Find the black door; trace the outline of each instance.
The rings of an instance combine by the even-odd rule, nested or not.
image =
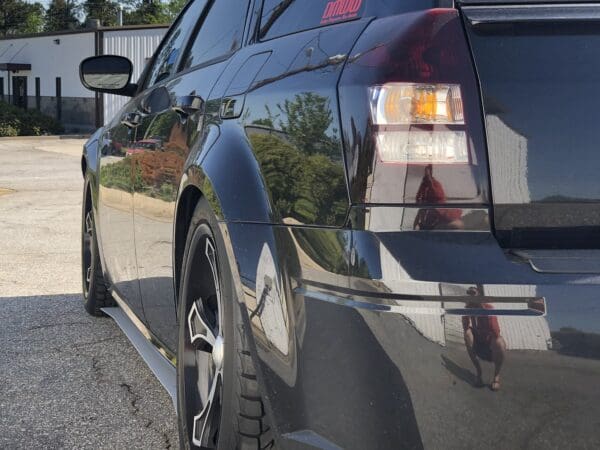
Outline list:
[[[16,76],[12,78],[13,82],[12,87],[13,96],[12,97],[14,105],[23,108],[27,109],[27,77],[21,76]]]
[[[103,142],[100,175],[99,200],[99,225],[105,262],[113,289],[123,298],[134,312],[145,323],[147,319],[142,304],[134,237],[134,191],[143,188],[149,180],[147,171],[144,172],[145,152],[156,147],[159,143],[151,141],[144,141],[145,131],[153,116],[144,112],[140,105],[148,94],[143,92],[139,97],[132,99],[117,115],[106,128],[108,131]],[[160,45],[151,67],[142,83],[149,88],[160,84],[161,79],[169,78],[169,72],[174,69],[174,61],[185,40],[186,34],[197,16],[192,6],[181,16]]]
[[[156,81],[150,80],[148,88],[140,101],[140,109],[147,112],[137,130],[137,179],[134,185],[134,221],[137,262],[144,313],[150,327],[158,338],[172,349],[176,348],[177,339],[175,291],[173,281],[173,226],[177,194],[185,163],[202,129],[203,103],[208,97],[215,83],[231,60],[231,56],[240,45],[244,27],[247,5],[240,8],[240,0],[224,0],[210,4],[210,10],[202,14],[205,18],[200,25],[184,27],[192,33],[188,46],[165,46],[169,54],[159,55],[160,59],[169,65],[168,69],[152,70],[158,74]],[[185,14],[198,18],[208,2],[204,0],[195,0]],[[161,65],[158,56],[154,66]]]

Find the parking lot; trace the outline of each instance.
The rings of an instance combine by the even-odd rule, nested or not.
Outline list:
[[[177,448],[177,423],[171,399],[112,320],[108,318],[91,318],[83,309],[81,294],[80,255],[80,224],[82,185],[80,162],[83,140],[48,138],[33,139],[0,139],[0,448]]]

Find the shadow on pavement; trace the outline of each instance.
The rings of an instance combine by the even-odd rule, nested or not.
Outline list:
[[[113,321],[108,318],[93,318],[84,311],[81,294],[64,294],[15,297],[0,297],[0,371],[2,378],[0,385],[0,448],[131,448],[174,448],[178,447],[176,419],[171,400]]]

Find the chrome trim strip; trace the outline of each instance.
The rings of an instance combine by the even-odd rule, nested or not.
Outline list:
[[[426,300],[418,298],[398,300],[374,298],[363,298],[359,300],[349,297],[344,297],[334,293],[317,291],[299,287],[293,291],[297,294],[306,297],[356,309],[405,315],[410,314],[435,315],[482,316],[530,316],[534,317],[545,316],[547,312],[545,297],[513,297],[509,300],[505,297],[496,297],[480,296],[476,297],[448,296],[431,297]],[[465,303],[477,303],[492,306],[492,308],[466,308]],[[501,304],[511,302],[511,306],[503,309]]]
[[[519,6],[512,5],[502,6],[466,6],[461,8],[470,23],[474,26],[490,24],[523,23],[536,23],[570,21],[600,21],[600,9],[599,5],[591,4],[575,4],[569,5],[561,4],[539,5],[533,5],[532,4]]]

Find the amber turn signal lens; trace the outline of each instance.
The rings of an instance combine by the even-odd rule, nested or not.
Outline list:
[[[378,125],[409,124],[464,124],[464,119],[461,94],[459,85],[441,84],[389,83],[384,85],[371,88],[371,109],[374,122]]]
[[[376,135],[379,158],[383,163],[420,164],[462,164],[469,163],[469,156],[461,94],[459,85],[443,84],[390,83],[370,89],[372,122],[377,126]]]

